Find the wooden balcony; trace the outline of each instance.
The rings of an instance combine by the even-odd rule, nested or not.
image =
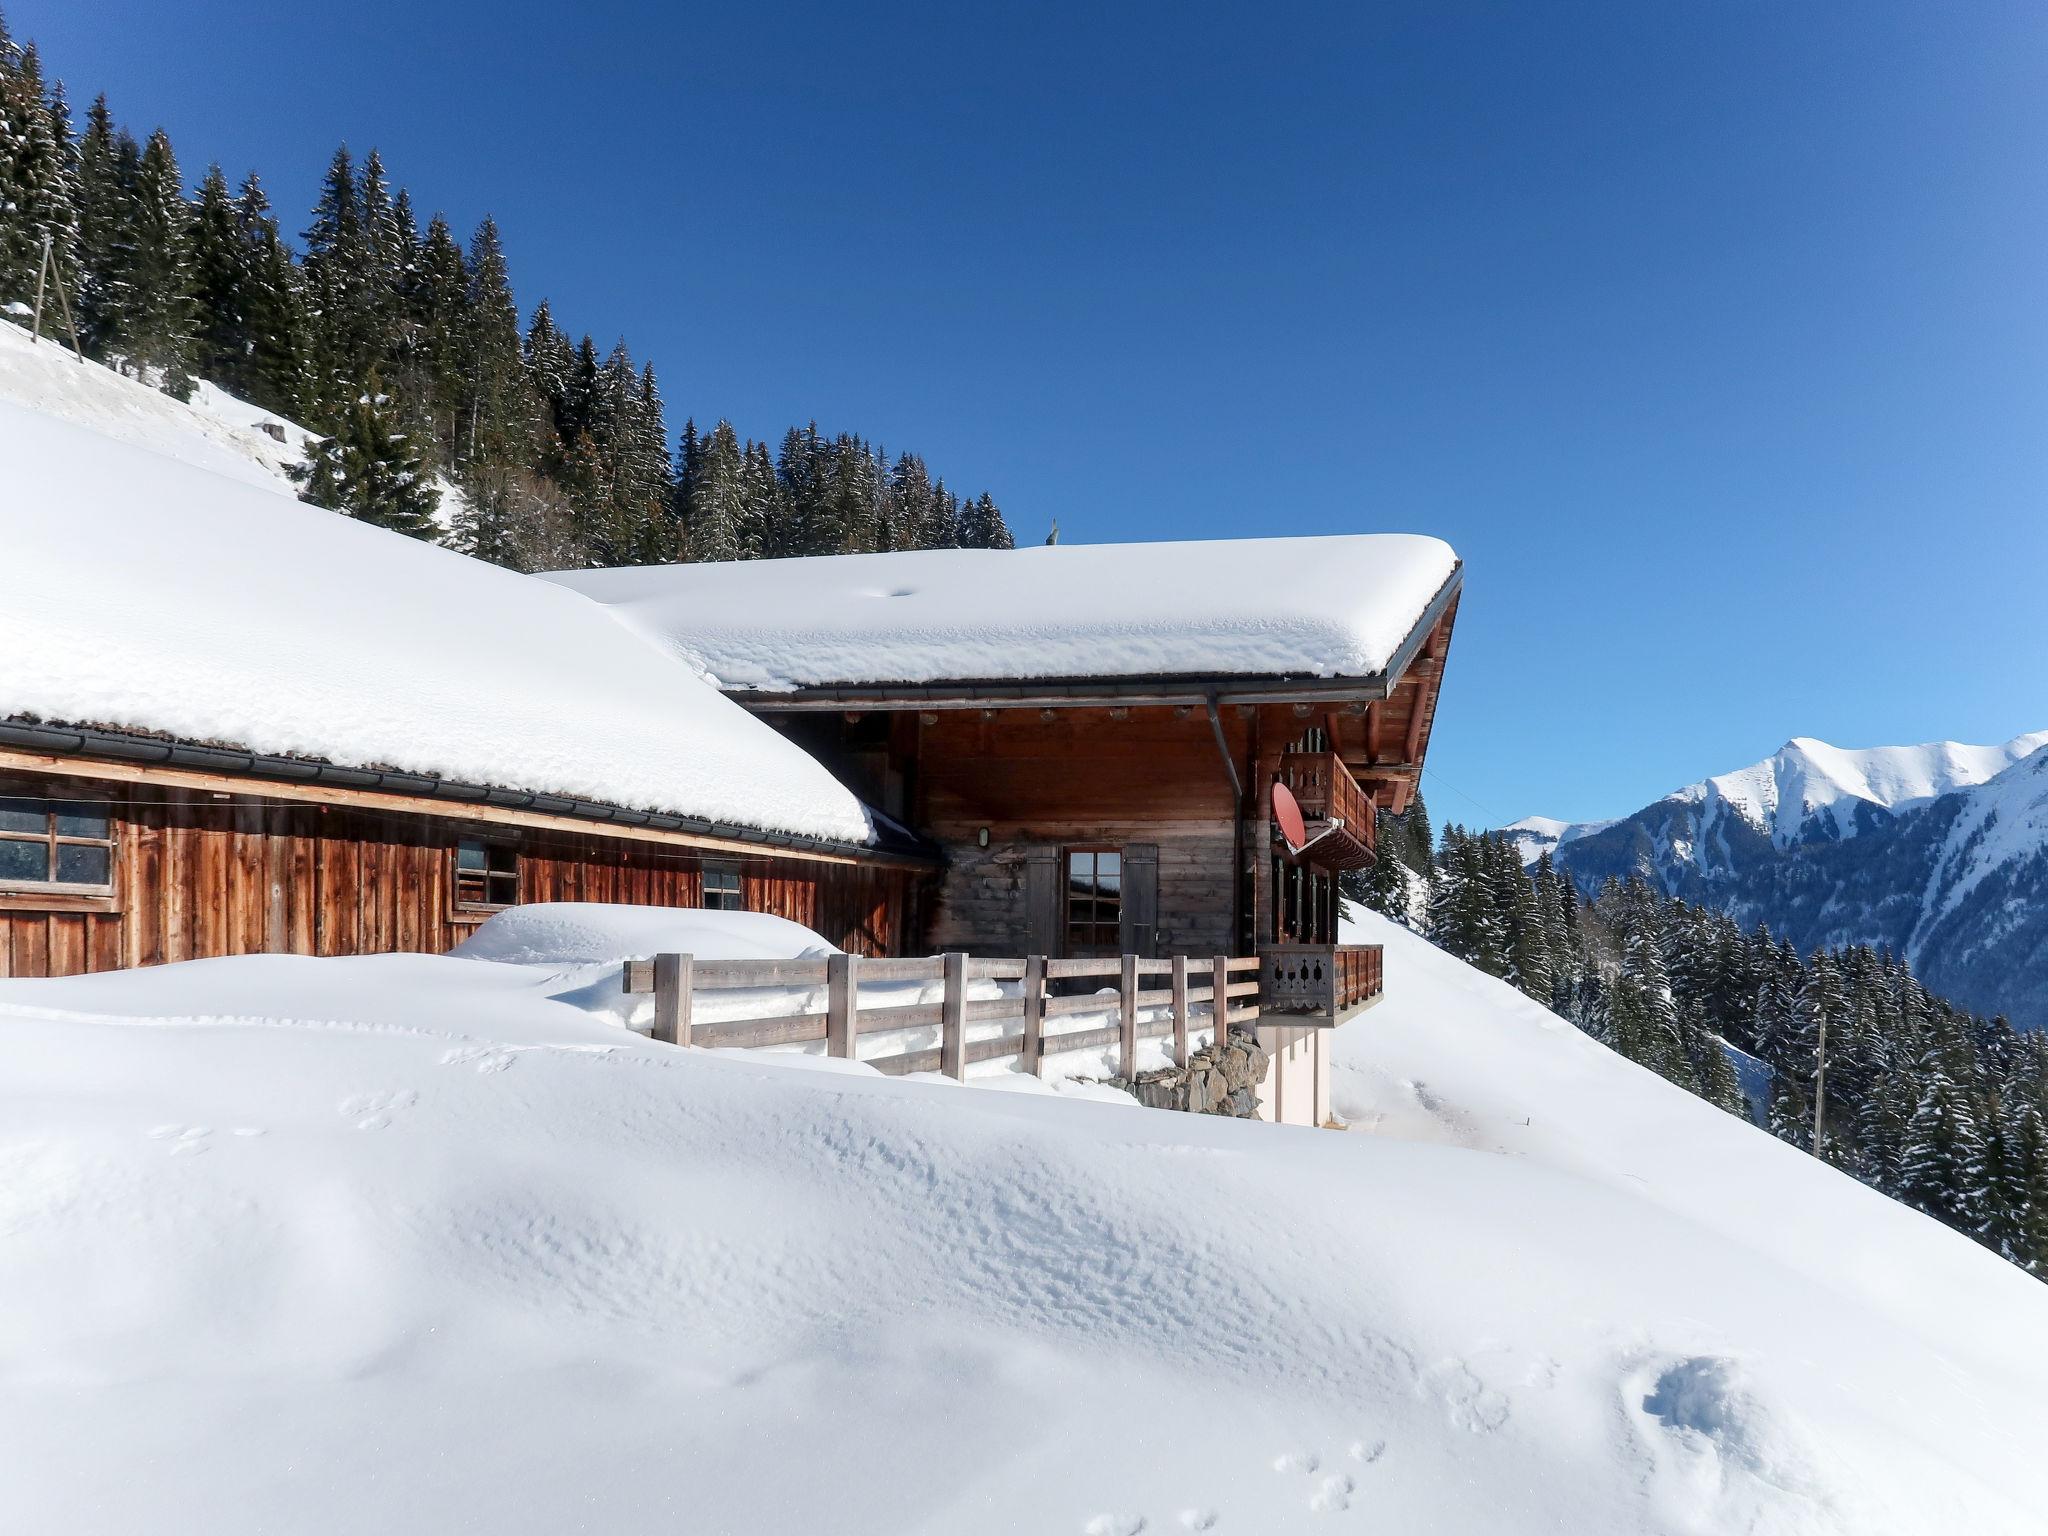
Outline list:
[[[1381,999],[1384,984],[1382,947],[1375,945],[1272,945],[1261,948],[1260,994],[1262,1015],[1291,1014],[1327,1023],[1339,1023]]]
[[[1340,757],[1334,752],[1284,754],[1275,780],[1286,785],[1300,805],[1310,839],[1297,856],[1305,862],[1330,870],[1356,869],[1371,864],[1375,858],[1376,808]]]

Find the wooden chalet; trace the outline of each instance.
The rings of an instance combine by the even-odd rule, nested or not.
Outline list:
[[[520,901],[573,900],[742,908],[785,915],[852,951],[891,954],[916,941],[913,887],[936,866],[936,850],[872,813],[816,763],[575,594],[53,421],[10,459],[0,521],[8,590],[0,600],[0,977],[38,977],[256,952],[338,955],[451,948],[494,911]]]
[[[519,576],[132,448],[53,427],[12,469],[22,494],[0,507],[13,584],[0,610],[0,976],[37,977],[259,952],[329,955],[446,950],[506,905],[562,900],[755,910],[794,919],[855,956],[975,955],[982,975],[1122,973],[1126,1071],[1136,982],[1179,955],[1215,973],[1256,964],[1261,1030],[1278,1064],[1265,1090],[1274,1117],[1317,1123],[1328,1114],[1321,1030],[1272,1020],[1297,1003],[1328,1024],[1380,996],[1379,951],[1338,944],[1337,877],[1373,858],[1375,812],[1409,804],[1428,746],[1461,583],[1457,558],[1437,540],[1400,536],[916,553]]]
[[[1434,539],[1367,536],[1151,546],[1074,546],[999,552],[949,551],[566,574],[557,578],[614,605],[628,621],[707,669],[732,699],[775,726],[869,802],[937,845],[944,865],[917,889],[909,926],[923,950],[1045,956],[1283,954],[1294,945],[1312,965],[1332,965],[1340,1017],[1380,996],[1379,951],[1338,945],[1338,875],[1373,860],[1376,811],[1408,808],[1426,757],[1462,583],[1456,556]],[[1278,1024],[1264,1030],[1280,1064],[1272,1090],[1316,1103],[1315,1121],[1327,1113],[1322,1033]],[[1236,597],[1211,623],[1188,619],[1219,591]],[[1122,628],[1087,608],[1096,591],[1106,613],[1140,609]],[[1300,813],[1297,840],[1282,828],[1289,796]],[[968,669],[1001,658],[1005,672],[971,676]]]

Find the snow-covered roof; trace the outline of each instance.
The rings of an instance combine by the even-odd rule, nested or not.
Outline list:
[[[1458,569],[1456,553],[1440,539],[1403,533],[1130,544],[1034,546],[1010,551],[945,550],[561,572],[550,577],[610,605],[626,621],[727,688],[777,691],[816,687],[977,681],[1202,676],[1372,677],[1384,671]]]
[[[89,725],[559,796],[813,838],[868,842],[872,823],[860,803],[818,763],[576,593],[321,510],[87,427],[0,399],[0,716]]]

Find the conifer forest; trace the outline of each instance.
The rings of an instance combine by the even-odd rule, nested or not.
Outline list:
[[[305,500],[522,571],[690,560],[720,560],[947,547],[1011,547],[1011,535],[992,496],[958,494],[913,451],[891,452],[855,433],[791,425],[775,443],[742,436],[728,420],[670,430],[654,367],[620,339],[608,347],[562,326],[545,299],[523,321],[501,232],[489,216],[464,238],[396,181],[377,151],[335,150],[296,244],[254,170],[233,182],[214,164],[190,191],[169,135],[160,128],[139,140],[98,96],[80,122],[33,46],[12,41],[0,16],[0,209],[0,304],[25,305],[36,289],[47,237],[57,284],[73,299],[83,351],[184,399],[201,379],[318,435],[301,476]]]

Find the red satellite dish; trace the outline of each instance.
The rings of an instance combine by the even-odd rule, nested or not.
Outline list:
[[[1307,844],[1308,838],[1304,817],[1295,797],[1286,785],[1277,782],[1272,785],[1272,801],[1273,815],[1291,851],[1298,851]]]

